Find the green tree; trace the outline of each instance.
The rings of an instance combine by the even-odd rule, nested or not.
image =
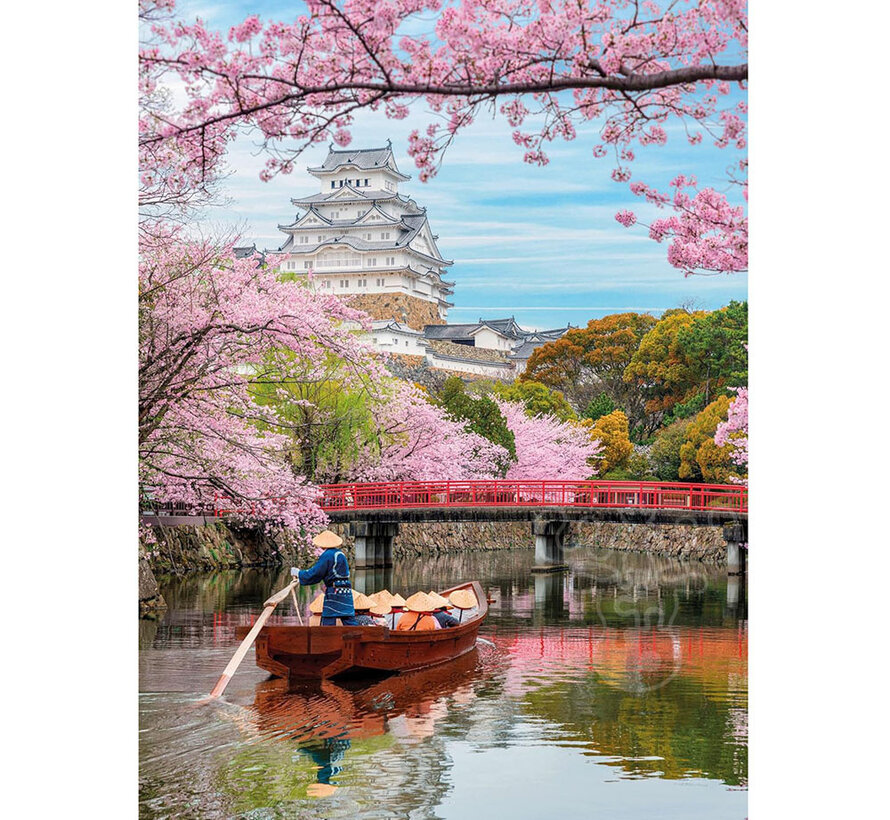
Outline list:
[[[343,362],[331,353],[327,357],[324,367],[307,370],[305,379],[280,378],[282,372],[295,372],[298,355],[291,351],[280,351],[266,360],[262,375],[253,382],[251,392],[258,405],[273,407],[278,420],[277,429],[287,430],[293,443],[286,456],[294,472],[317,482],[335,482],[348,472],[368,442],[375,440],[374,408],[381,395],[381,385],[347,388],[343,376]],[[286,370],[281,367],[280,356],[291,361]]]
[[[495,402],[487,396],[474,397],[467,393],[464,383],[458,376],[447,378],[441,388],[432,398],[432,402],[445,409],[453,419],[465,422],[468,429],[505,448],[513,460],[516,456],[515,441],[512,431],[508,428],[506,420]]]
[[[649,457],[655,476],[662,481],[679,481],[679,470],[681,461],[680,449],[684,442],[686,429],[690,423],[690,419],[678,419],[657,432],[649,452]]]
[[[609,414],[615,409],[615,404],[605,392],[601,393],[589,403],[584,411],[583,416],[595,422],[602,416]]]
[[[518,402],[523,404],[529,416],[544,415],[552,415],[563,421],[577,420],[575,412],[560,391],[551,389],[539,382],[531,381],[515,381],[508,384],[496,381],[492,386],[492,391],[498,398],[511,402]]]
[[[727,387],[747,386],[748,368],[747,344],[748,332],[748,302],[732,301],[725,307],[697,319],[690,325],[680,330],[677,337],[678,346],[695,372],[699,392],[703,394],[703,406],[708,404],[715,396],[728,394]]]

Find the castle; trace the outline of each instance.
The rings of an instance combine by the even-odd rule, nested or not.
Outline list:
[[[368,313],[375,320],[367,339],[379,350],[402,356],[423,358],[434,369],[511,381],[522,370],[535,347],[562,336],[569,327],[543,331],[521,329],[513,317],[466,324],[446,324],[454,283],[446,279],[446,269],[454,263],[441,255],[425,209],[399,190],[400,184],[411,178],[398,170],[390,141],[385,147],[354,150],[330,150],[323,164],[306,170],[320,182],[320,192],[291,201],[299,210],[291,224],[277,226],[287,237],[276,253],[285,255],[281,271],[309,275],[314,287],[349,298],[349,304]]]

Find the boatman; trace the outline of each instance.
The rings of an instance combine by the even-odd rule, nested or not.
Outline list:
[[[356,626],[361,625],[355,616],[349,568],[347,558],[339,548],[343,542],[341,537],[326,529],[313,539],[313,544],[323,550],[314,565],[310,569],[300,570],[295,567],[291,569],[291,575],[297,577],[301,586],[307,586],[325,582],[324,604],[321,615],[321,626],[335,626],[338,618],[344,626]]]

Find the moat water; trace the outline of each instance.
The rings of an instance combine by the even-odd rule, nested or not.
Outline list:
[[[235,626],[260,613],[264,598],[290,581],[287,571],[242,570],[160,581],[169,609],[157,620],[140,620],[140,818],[412,818],[541,820],[566,817],[743,819],[747,814],[747,619],[744,588],[720,568],[650,556],[590,550],[568,552],[569,572],[544,576],[532,574],[533,552],[525,550],[401,560],[393,569],[353,573],[356,588],[370,593],[384,587],[404,595],[478,578],[493,600],[476,652],[433,671],[364,684],[309,683],[289,686],[257,668],[251,650],[220,701],[201,704],[236,648]],[[301,604],[307,605],[315,590],[302,589]]]

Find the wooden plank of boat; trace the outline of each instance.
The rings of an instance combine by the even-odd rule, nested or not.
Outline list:
[[[447,662],[463,655],[475,647],[478,632],[487,615],[489,603],[478,581],[471,581],[441,592],[446,597],[459,589],[472,589],[478,603],[476,612],[456,627],[429,631],[391,630],[387,627],[265,625],[256,639],[256,661],[258,666],[278,677],[311,678],[323,679],[345,674],[390,674],[419,669]],[[235,631],[239,637],[247,632],[246,626]]]

